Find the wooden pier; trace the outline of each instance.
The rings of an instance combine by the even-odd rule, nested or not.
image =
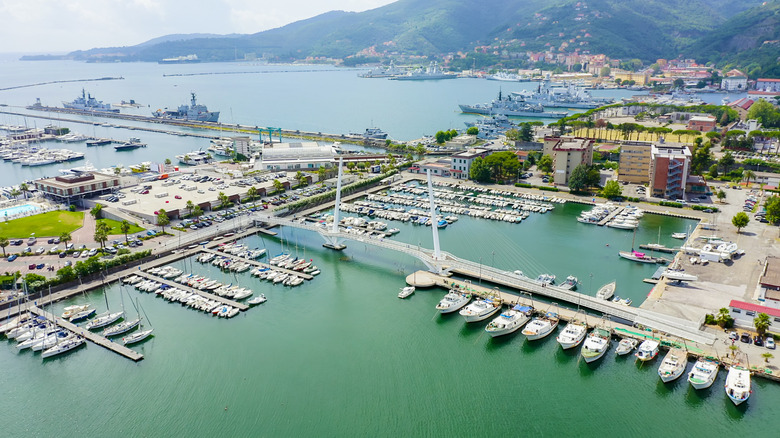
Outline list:
[[[134,361],[139,361],[143,359],[143,355],[118,343],[112,341],[98,334],[85,329],[41,309],[36,306],[31,306],[28,310],[32,313],[47,318],[48,320],[55,321],[60,326],[98,345],[110,350]]]
[[[651,244],[642,244],[638,246],[640,247],[638,248],[651,251],[655,251],[667,253],[674,253],[678,251],[679,249],[672,248],[668,248],[663,246],[659,247]]]
[[[134,274],[154,281],[159,282],[178,289],[185,290],[192,293],[195,293],[205,298],[216,301],[221,303],[238,309],[242,311],[247,310],[249,306],[220,296],[184,285],[141,271]]]
[[[314,279],[312,275],[308,274],[298,271],[289,270],[265,263],[259,262],[230,254],[226,254],[215,250],[206,248],[203,248],[199,251],[216,254],[218,256],[222,256],[248,263],[256,267],[268,268],[286,273],[290,275],[301,277],[305,280],[309,280]]]
[[[626,207],[618,207],[608,214],[605,218],[598,222],[597,226],[603,226],[605,225],[615,217],[621,213],[622,213],[625,208]]]

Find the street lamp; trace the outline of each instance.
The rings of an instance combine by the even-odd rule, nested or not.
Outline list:
[[[482,261],[482,257],[480,257],[479,260],[479,283],[481,286],[482,275],[481,277]]]

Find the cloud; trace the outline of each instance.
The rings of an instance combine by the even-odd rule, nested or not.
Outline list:
[[[391,3],[393,0],[207,0],[0,0],[0,41],[4,42],[0,47],[1,52],[61,52],[98,47],[134,45],[162,35],[178,33],[254,33],[278,27],[332,10],[363,11]]]

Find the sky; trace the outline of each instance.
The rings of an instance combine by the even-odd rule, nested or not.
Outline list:
[[[132,46],[160,36],[172,34],[201,33],[227,34],[234,33],[250,34],[279,27],[333,10],[361,12],[391,3],[396,0],[0,0],[0,53],[60,53],[99,47]]]

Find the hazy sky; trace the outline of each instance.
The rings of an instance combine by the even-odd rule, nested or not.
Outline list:
[[[62,52],[99,47],[135,45],[159,36],[184,33],[253,33],[278,27],[332,10],[363,11],[391,3],[396,0],[0,0],[0,53],[15,52]]]

